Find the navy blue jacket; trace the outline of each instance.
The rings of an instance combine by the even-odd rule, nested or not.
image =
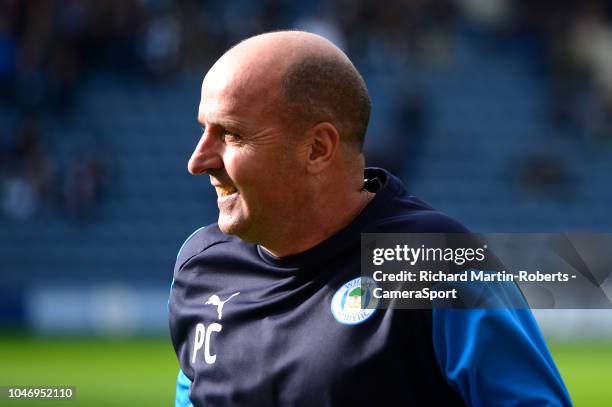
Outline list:
[[[260,247],[222,233],[216,224],[199,229],[186,240],[178,254],[169,302],[170,335],[180,364],[175,406],[361,406],[386,405],[427,406],[570,406],[571,401],[531,312],[525,309],[431,310],[378,309],[346,318],[343,309],[349,306],[351,287],[360,277],[360,234],[364,232],[449,233],[467,231],[462,225],[407,193],[398,179],[382,169],[366,169],[366,187],[377,194],[372,201],[350,224],[333,236],[303,253],[281,258],[274,257]]]

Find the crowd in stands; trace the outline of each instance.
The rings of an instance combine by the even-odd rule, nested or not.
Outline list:
[[[0,180],[2,184],[2,206],[5,216],[26,219],[58,205],[77,218],[87,218],[101,198],[111,169],[96,160],[96,154],[78,149],[70,163],[60,163],[50,154],[44,128],[49,117],[64,116],[69,119],[82,84],[91,72],[101,71],[130,76],[135,80],[162,80],[185,71],[200,73],[232,43],[259,32],[282,28],[299,27],[325,35],[347,51],[363,71],[403,76],[409,63],[445,63],[460,25],[466,21],[497,40],[517,42],[538,60],[550,83],[550,111],[559,133],[599,141],[612,139],[612,28],[608,3],[603,1],[554,1],[519,2],[508,0],[408,0],[380,3],[364,0],[338,0],[315,2],[284,0],[208,0],[0,0],[0,109],[15,111],[15,126],[0,129]],[[419,151],[420,141],[427,136],[428,97],[418,90],[400,86],[395,89],[384,89],[399,94],[390,125],[381,132],[391,134],[386,150],[370,152],[374,161],[401,173]],[[549,173],[530,165],[524,172]],[[541,176],[542,183],[551,178],[560,183],[564,177]],[[526,175],[526,185],[533,186],[532,177]]]
[[[76,141],[75,147],[77,150],[64,161],[60,161],[50,153],[49,141],[45,140],[43,128],[38,117],[31,113],[24,116],[14,129],[3,129],[4,136],[0,145],[0,174],[3,185],[3,193],[0,205],[6,217],[18,220],[28,219],[37,214],[44,216],[64,216],[77,222],[86,221],[95,215],[95,208],[98,203],[105,199],[110,188],[113,177],[113,158],[108,147],[97,141]]]

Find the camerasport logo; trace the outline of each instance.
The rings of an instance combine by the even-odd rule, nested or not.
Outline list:
[[[351,325],[359,324],[367,320],[375,313],[378,300],[374,297],[373,292],[377,286],[375,281],[368,277],[358,277],[342,285],[336,292],[332,298],[331,305],[331,311],[336,320],[342,324]]]

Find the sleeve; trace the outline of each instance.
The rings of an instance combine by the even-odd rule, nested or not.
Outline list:
[[[184,373],[181,369],[179,372],[177,379],[176,388],[175,403],[175,407],[193,407],[193,406],[189,398],[189,393],[192,382]]]
[[[433,342],[438,364],[452,387],[461,395],[466,403],[471,406],[572,406],[571,399],[530,310],[522,309],[433,309]]]
[[[189,394],[192,382],[185,374],[180,368],[176,382],[175,403],[175,407],[193,407],[189,397]],[[199,228],[190,235],[185,241],[180,248],[177,255],[176,264],[174,273],[174,277],[180,268],[180,262],[185,255],[186,250],[185,249],[186,245],[191,241],[194,236],[204,228]],[[170,291],[172,292],[175,280],[173,276]],[[170,294],[168,301],[168,311],[170,311]]]
[[[180,247],[176,257],[174,270],[173,273],[173,277],[170,286],[170,293],[168,299],[167,306],[167,310],[170,311],[170,301],[172,290],[174,286],[176,274],[180,269],[180,267],[185,261],[185,253],[188,251],[185,248],[195,235],[206,227],[200,227],[190,234]]]

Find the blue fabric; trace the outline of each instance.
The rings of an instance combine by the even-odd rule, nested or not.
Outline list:
[[[190,235],[187,238],[183,243],[179,249],[178,253],[177,254],[177,259],[178,259],[183,249],[188,242],[200,231],[206,227],[204,226],[202,227],[201,227],[196,230]]]
[[[177,259],[178,259],[182,251],[188,242],[200,231],[206,227],[201,227],[196,230],[190,235],[187,238],[183,243],[179,249],[178,253],[177,254]],[[174,276],[173,278],[170,285],[170,293],[173,288],[175,281]],[[167,309],[169,312],[170,306],[170,299],[168,299],[167,305]]]
[[[189,393],[192,382],[184,373],[182,370],[179,370],[176,386],[175,407],[193,407],[193,406],[189,398]]]
[[[470,406],[571,406],[572,403],[567,390],[549,352],[530,309],[511,309],[475,309],[469,310],[433,309],[433,341],[438,364],[452,386]]]
[[[182,369],[179,369],[176,385],[175,403],[175,407],[194,407],[189,398],[190,389],[192,382],[184,373]],[[184,242],[180,248],[177,254],[177,260],[181,252],[189,240],[198,232],[204,228],[202,227],[193,232]],[[170,289],[171,291],[173,287],[175,281],[173,277]],[[169,299],[168,301],[168,309],[169,307]]]

